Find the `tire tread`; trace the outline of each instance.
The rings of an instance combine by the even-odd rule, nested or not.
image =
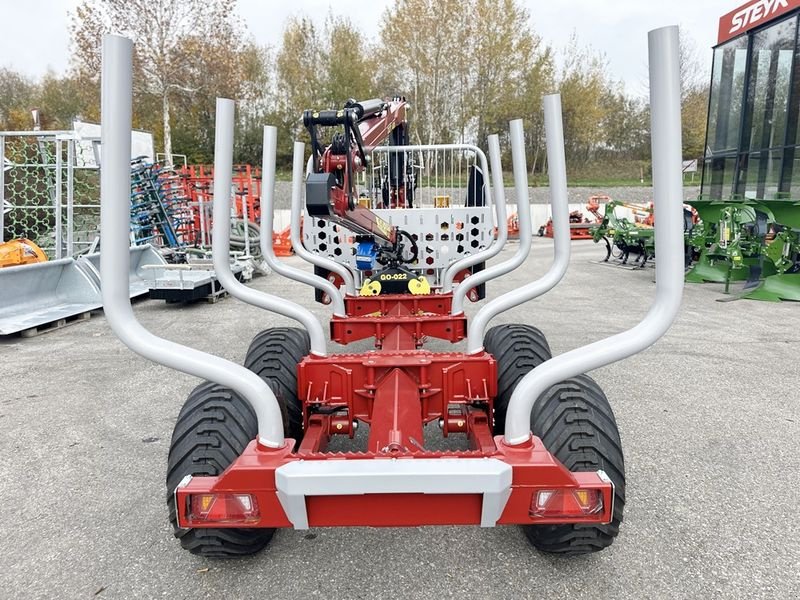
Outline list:
[[[277,327],[264,330],[255,336],[247,352],[244,363],[245,367],[254,372],[270,384],[285,411],[284,418],[284,426],[287,436],[299,441],[303,434],[303,406],[297,395],[297,365],[310,351],[310,338],[305,330],[292,327]]]
[[[527,526],[522,527],[527,537],[536,548],[545,552],[566,555],[579,555],[601,550],[611,545],[618,534],[623,517],[625,498],[625,483],[623,451],[614,415],[605,395],[593,379],[586,375],[580,375],[553,386],[538,399],[532,411],[532,430],[550,452],[571,471],[604,471],[614,483],[614,506],[612,522],[605,525],[579,525],[575,524]]]
[[[268,528],[239,529],[235,528],[205,529],[178,529],[174,499],[174,490],[186,475],[213,476],[220,474],[239,457],[245,448],[257,435],[258,430],[255,412],[245,400],[231,390],[209,382],[204,382],[194,389],[181,409],[174,429],[169,452],[166,482],[169,517],[175,537],[179,539],[183,548],[194,554],[209,557],[221,558],[248,555],[257,552],[269,543],[275,530]]]
[[[508,404],[514,389],[521,378],[535,367],[552,357],[551,350],[544,334],[538,329],[532,326],[523,324],[502,324],[489,329],[484,337],[484,349],[495,358],[497,365],[498,392],[494,404],[494,434],[502,434],[505,428],[505,421]]]

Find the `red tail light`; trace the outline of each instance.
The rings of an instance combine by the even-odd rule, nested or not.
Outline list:
[[[603,511],[603,495],[600,489],[555,489],[551,490],[538,490],[532,497],[530,512],[531,518],[568,518],[596,514]]]
[[[189,509],[189,519],[195,521],[201,521],[223,523],[251,523],[259,521],[260,515],[257,500],[255,496],[248,494],[220,493],[222,494],[194,494],[188,497]]]

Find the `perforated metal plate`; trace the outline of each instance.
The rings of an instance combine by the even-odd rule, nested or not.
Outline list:
[[[445,268],[453,261],[486,248],[493,241],[494,227],[491,207],[450,207],[448,208],[376,209],[375,213],[383,219],[407,232],[417,241],[419,253],[416,263],[405,265],[412,270],[426,275],[432,284],[438,285]],[[357,283],[361,283],[364,273],[357,270],[355,256],[355,234],[338,225],[323,220],[306,217],[303,226],[303,242],[309,250],[347,265],[356,275]]]

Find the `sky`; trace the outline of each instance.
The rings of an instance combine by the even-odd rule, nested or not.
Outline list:
[[[574,32],[580,43],[606,55],[610,73],[614,79],[622,81],[629,94],[640,95],[646,94],[647,66],[647,31],[660,26],[678,24],[685,35],[695,42],[702,65],[710,72],[711,48],[715,43],[719,17],[742,4],[745,0],[672,0],[666,1],[622,0],[521,0],[530,13],[534,30],[549,44],[558,49],[564,48]],[[77,6],[79,0],[0,0],[3,29],[0,39],[0,66],[14,69],[32,77],[39,77],[49,69],[62,74],[69,66],[68,14]],[[310,16],[321,25],[330,11],[347,15],[371,39],[377,39],[382,13],[394,0],[293,0],[289,2],[274,0],[238,0],[239,14],[257,43],[275,46],[279,45],[285,20],[291,16]]]

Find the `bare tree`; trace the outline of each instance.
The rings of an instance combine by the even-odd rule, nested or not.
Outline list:
[[[189,93],[194,90],[186,85],[187,76],[198,53],[191,50],[207,40],[218,40],[221,36],[232,42],[236,39],[235,31],[238,25],[233,16],[234,0],[91,0],[84,0],[78,7],[72,17],[71,33],[74,45],[73,66],[77,72],[94,76],[99,73],[101,36],[106,33],[115,32],[131,37],[135,43],[135,67],[137,71],[137,82],[147,92],[160,98],[164,148],[168,164],[172,163],[171,97],[176,93]]]

